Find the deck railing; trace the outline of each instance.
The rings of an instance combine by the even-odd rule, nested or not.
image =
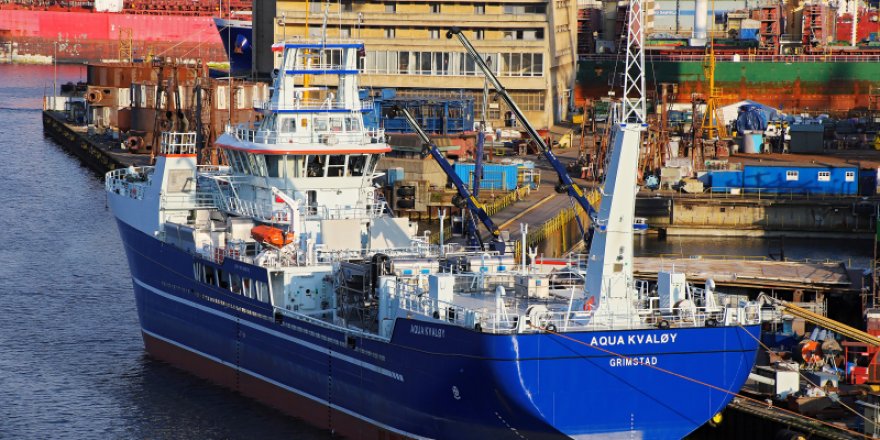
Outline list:
[[[350,132],[311,132],[303,134],[264,130],[257,130],[245,128],[236,128],[232,133],[238,139],[245,142],[272,144],[314,145],[318,144],[332,146],[343,144],[355,144],[384,142],[384,130],[380,129],[354,131]]]
[[[150,166],[148,167],[137,167],[121,168],[108,172],[105,176],[105,187],[106,191],[140,200],[143,199],[146,189],[151,183],[151,179],[154,167]]]
[[[653,303],[632,313],[607,313],[591,310],[547,310],[526,315],[517,314],[517,308],[510,310],[511,296],[499,296],[501,303],[479,309],[473,309],[429,297],[424,289],[415,284],[407,282],[398,282],[393,296],[401,310],[467,328],[490,333],[515,333],[532,332],[541,330],[577,332],[582,331],[664,328],[701,327],[722,325],[757,324],[761,322],[760,307],[756,304],[749,304],[743,307],[703,306],[660,308]]]
[[[160,147],[160,154],[165,155],[192,155],[196,154],[196,132],[185,132],[181,133],[177,132],[162,132]]]
[[[253,108],[264,111],[273,110],[299,110],[304,111],[315,110],[319,111],[334,110],[348,110],[352,111],[371,110],[374,108],[374,101],[369,99],[360,100],[358,105],[351,106],[347,106],[337,100],[327,99],[322,100],[308,99],[300,99],[286,100],[279,96],[278,101],[268,100],[253,100]]]

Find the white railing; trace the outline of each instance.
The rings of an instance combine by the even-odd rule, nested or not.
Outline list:
[[[699,327],[722,325],[750,325],[761,323],[760,309],[756,304],[733,308],[715,307],[684,307],[661,310],[656,308],[640,309],[633,313],[605,313],[600,311],[551,309],[528,316],[517,314],[518,308],[511,308],[511,298],[503,297],[502,304],[494,309],[484,308],[477,310],[430,298],[425,289],[414,284],[399,282],[394,297],[397,301],[399,309],[463,327],[491,333],[511,333],[534,332],[544,329],[572,332],[585,331]]]
[[[385,207],[385,202],[378,202],[365,207],[345,207],[333,208],[324,206],[312,207],[311,212],[304,217],[307,219],[371,219],[383,215]],[[309,207],[305,207],[306,211],[309,212]]]
[[[105,187],[106,191],[140,200],[143,199],[146,189],[151,183],[154,167],[151,166],[147,167],[133,167],[117,169],[109,172],[105,175]]]
[[[257,130],[242,128],[234,129],[234,134],[238,140],[245,142],[268,144],[322,145],[333,146],[337,145],[368,144],[384,142],[384,130],[380,129],[349,132],[311,132],[302,134],[263,130]]]
[[[241,216],[248,217],[267,222],[277,222],[276,218],[279,214],[272,211],[271,205],[261,204],[251,201],[238,198],[233,196],[223,198],[223,209],[231,213]]]
[[[218,207],[216,197],[213,192],[197,191],[195,192],[185,193],[163,194],[161,198],[161,209],[166,210],[181,210],[204,209],[215,209]]]
[[[331,63],[323,62],[309,62],[304,64],[302,63],[296,63],[293,67],[289,66],[286,70],[311,71],[336,70],[347,70],[344,65],[340,64]]]
[[[218,176],[228,176],[231,172],[231,167],[226,165],[197,165],[197,172],[201,174],[207,175]]]
[[[323,100],[305,99],[294,99],[290,101],[281,98],[277,101],[269,100],[253,100],[253,108],[266,111],[271,110],[300,110],[304,111],[315,110],[348,110],[353,111],[368,110],[372,110],[374,106],[373,100],[360,100],[358,104],[353,106],[347,106],[337,100],[328,99]]]
[[[162,132],[160,148],[160,154],[165,155],[182,155],[180,154],[191,155],[196,154],[196,132],[190,132],[181,133],[175,132]]]

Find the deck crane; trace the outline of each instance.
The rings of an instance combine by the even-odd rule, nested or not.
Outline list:
[[[460,207],[467,207],[471,214],[469,229],[469,245],[482,248],[483,244],[474,221],[474,217],[478,218],[492,236],[492,240],[489,244],[489,249],[504,253],[504,243],[500,238],[500,231],[483,208],[481,203],[468,191],[467,187],[448,162],[439,149],[431,140],[411,114],[404,108],[395,105],[394,111],[402,115],[417,134],[423,143],[422,157],[432,156],[452,182],[458,193],[458,201],[453,203]]]
[[[491,83],[510,110],[525,128],[530,137],[534,141],[559,177],[559,182],[555,188],[558,192],[567,194],[574,199],[589,216],[593,227],[597,225],[597,213],[585,195],[583,191],[571,178],[568,174],[565,167],[552,152],[544,141],[527,119],[489,67],[464,34],[458,27],[452,27],[445,36],[451,39],[455,34],[461,43],[483,73],[486,78]],[[584,238],[587,244],[592,236],[592,227]]]

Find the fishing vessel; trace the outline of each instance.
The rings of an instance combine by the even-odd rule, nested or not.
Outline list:
[[[358,97],[357,54],[364,46],[359,41],[299,40],[275,44],[282,59],[269,101],[256,104],[266,115],[258,125],[231,127],[217,141],[229,166],[199,166],[194,133],[164,133],[155,166],[115,170],[106,176],[106,192],[126,251],[146,351],[156,357],[349,438],[393,437],[462,439],[511,438],[681,438],[723,409],[743,384],[753,365],[760,333],[757,305],[726,300],[720,293],[689,286],[682,274],[667,273],[656,288],[632,278],[632,251],[636,168],[641,124],[619,123],[598,217],[604,228],[594,232],[585,279],[573,284],[550,283],[549,275],[526,263],[532,256],[470,250],[453,245],[433,246],[407,219],[390,217],[373,184],[378,157],[389,150],[381,129],[365,129],[361,113],[372,105]],[[308,75],[338,76],[336,89],[309,86]]]

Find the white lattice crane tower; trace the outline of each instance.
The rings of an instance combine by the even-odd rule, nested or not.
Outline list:
[[[641,0],[629,0],[627,23],[626,53],[624,79],[622,122],[626,122],[642,124],[646,123],[646,109],[644,65],[644,13]]]

